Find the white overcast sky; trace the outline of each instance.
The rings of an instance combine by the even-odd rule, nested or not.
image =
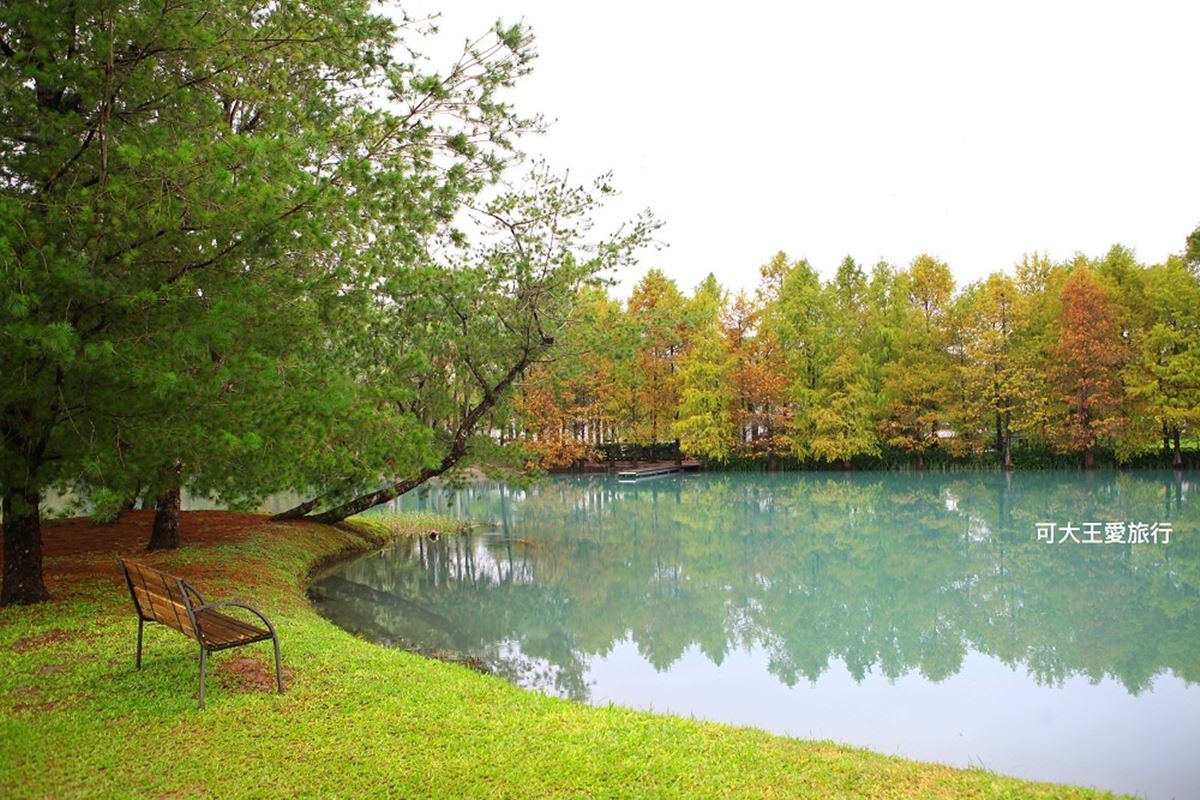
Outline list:
[[[1134,248],[1142,261],[1156,262],[1181,249],[1200,217],[1200,2],[754,2],[723,4],[613,0],[591,3],[533,0],[423,0],[405,5],[410,14],[441,10],[439,45],[424,44],[426,53],[447,55],[499,19],[531,25],[540,54],[533,73],[508,96],[520,110],[553,120],[550,131],[524,147],[579,180],[611,170],[622,195],[614,204],[625,219],[648,206],[666,223],[659,236],[667,248],[645,254],[640,267],[622,278],[622,294],[648,268],[657,265],[688,291],[711,270],[728,288],[751,288],[759,266],[778,250],[807,258],[827,277],[847,253],[868,267],[881,258],[902,266],[922,251],[947,261],[960,284],[1012,266],[1024,252],[1042,250],[1058,260],[1079,251],[1096,256],[1117,242]]]

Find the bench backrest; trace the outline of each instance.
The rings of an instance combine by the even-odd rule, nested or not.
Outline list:
[[[199,640],[192,611],[193,605],[186,586],[182,580],[160,570],[122,558],[120,562],[127,581],[135,608],[142,619],[150,619],[173,628],[190,637]]]

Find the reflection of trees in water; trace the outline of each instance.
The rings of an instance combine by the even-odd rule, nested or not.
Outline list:
[[[351,566],[342,577],[401,599],[387,603],[328,589],[331,602],[353,604],[329,613],[370,621],[365,636],[401,631],[431,648],[471,652],[512,678],[527,670],[520,657],[546,667],[545,688],[577,698],[587,696],[583,677],[589,658],[630,637],[650,664],[665,670],[693,644],[718,665],[731,650],[756,645],[767,650],[770,671],[786,684],[819,677],[836,658],[859,680],[872,670],[894,678],[915,670],[935,682],[957,673],[969,648],[1025,669],[1040,683],[1055,684],[1072,675],[1113,676],[1137,693],[1164,669],[1200,681],[1200,515],[1187,483],[1175,474],[1019,474],[945,475],[711,475],[627,484],[603,480],[550,480],[523,491],[492,484],[470,485],[453,498],[467,514],[495,525],[488,533],[415,543]],[[1172,521],[1176,531],[1169,545],[1048,545],[1035,541],[1036,521]],[[446,500],[434,490],[422,502],[443,508]]]
[[[587,660],[568,635],[569,627],[558,610],[555,596],[533,582],[529,561],[518,546],[494,555],[480,549],[475,535],[442,537],[436,544],[420,538],[407,550],[390,549],[349,565],[347,569],[318,582],[312,593],[322,612],[347,628],[373,640],[441,657],[478,659],[487,670],[524,686],[585,701],[587,694],[583,676]]]

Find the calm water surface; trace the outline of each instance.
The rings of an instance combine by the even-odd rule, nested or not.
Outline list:
[[[384,643],[479,659],[493,671],[522,686],[595,704],[614,703],[869,747],[878,751],[1030,778],[1090,785],[1157,798],[1200,797],[1200,506],[1195,482],[1171,472],[929,475],[891,474],[716,474],[673,476],[624,484],[608,478],[552,478],[524,490],[487,482],[403,497],[402,509],[430,509],[485,523],[469,535],[409,541],[346,566],[312,587],[319,609],[338,624]],[[1036,522],[1171,522],[1170,543],[1130,545],[1038,542]]]

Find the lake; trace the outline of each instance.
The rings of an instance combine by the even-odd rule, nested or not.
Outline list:
[[[1035,779],[1095,786],[1157,798],[1200,797],[1200,506],[1195,479],[1171,472],[1019,473],[879,473],[685,474],[625,483],[607,477],[551,478],[521,489],[483,481],[456,491],[436,487],[401,498],[402,510],[428,509],[482,523],[472,533],[439,539],[415,538],[341,567],[311,588],[318,609],[335,623],[374,640],[448,657],[469,658],[520,686],[595,704],[612,703],[867,747],[882,752]]]

